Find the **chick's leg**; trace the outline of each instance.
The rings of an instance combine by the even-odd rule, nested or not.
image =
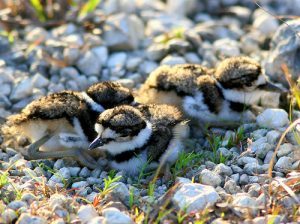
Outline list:
[[[97,167],[97,163],[96,162],[88,153],[83,150],[85,149],[71,149],[59,151],[51,151],[49,152],[39,151],[39,148],[49,140],[53,137],[53,134],[46,134],[45,136],[33,143],[28,147],[28,156],[27,154],[28,159],[33,160],[43,159],[56,158],[72,157],[77,160],[83,165],[93,169]]]

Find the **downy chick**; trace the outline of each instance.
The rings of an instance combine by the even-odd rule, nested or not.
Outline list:
[[[3,129],[6,136],[13,136],[20,135],[25,136],[33,142],[29,147],[24,149],[22,153],[30,159],[39,159],[73,157],[78,160],[84,165],[90,167],[95,167],[95,161],[86,152],[90,143],[97,135],[94,129],[94,125],[98,116],[106,109],[123,104],[129,104],[133,102],[133,98],[131,91],[117,83],[113,82],[102,82],[92,85],[85,92],[65,91],[54,93],[36,100],[27,105],[19,114],[13,115],[8,118],[6,125]],[[41,149],[39,152],[39,146]]]
[[[137,174],[145,163],[151,161],[150,167],[155,168],[160,162],[167,170],[169,165],[173,164],[176,160],[179,154],[183,149],[183,145],[182,140],[188,136],[189,129],[186,121],[184,120],[183,115],[176,107],[169,105],[158,105],[151,104],[147,105],[141,105],[134,107],[125,105],[117,107],[104,111],[99,117],[95,125],[95,129],[98,134],[97,138],[92,142],[89,148],[107,152],[110,167],[114,169],[121,170],[133,175]]]
[[[219,64],[214,72],[211,71],[199,76],[191,82],[192,84],[183,87],[181,86],[182,91],[178,91],[179,83],[176,83],[175,87],[167,88],[176,82],[167,82],[173,78],[165,78],[163,83],[161,80],[167,73],[169,77],[181,76],[184,81],[184,77],[179,73],[177,73],[177,69],[169,68],[169,72],[160,73],[160,71],[151,73],[142,90],[152,92],[156,91],[157,94],[148,95],[152,102],[160,103],[163,97],[169,103],[181,107],[185,114],[197,121],[215,126],[230,125],[226,122],[234,122],[244,120],[250,120],[254,119],[253,113],[249,109],[254,109],[260,102],[263,97],[273,91],[284,91],[271,83],[263,73],[260,65],[254,60],[247,57],[233,57],[224,60]],[[171,92],[176,99],[175,103],[165,97]],[[151,101],[148,99],[141,100],[141,96],[137,101]],[[151,83],[155,83],[155,85],[149,85],[151,79]],[[147,97],[147,92],[142,95]]]

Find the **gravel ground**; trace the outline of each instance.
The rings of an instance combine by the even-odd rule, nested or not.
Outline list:
[[[236,131],[217,129],[212,130],[211,138],[195,137],[187,140],[186,145],[187,152],[172,169],[173,180],[165,180],[162,176],[149,185],[149,177],[142,170],[138,177],[131,177],[121,172],[107,170],[105,159],[100,159],[99,168],[92,170],[80,166],[75,162],[67,159],[35,161],[27,161],[13,148],[0,147],[0,223],[90,223],[110,223],[114,224],[141,223],[185,223],[199,221],[199,223],[265,223],[300,222],[299,198],[300,164],[300,149],[295,132],[288,132],[277,152],[274,151],[282,134],[289,125],[288,113],[281,109],[268,108],[256,118],[256,123],[244,124]],[[149,1],[109,0],[102,2],[98,8],[83,18],[73,18],[70,11],[66,16],[66,23],[47,29],[39,26],[29,25],[13,30],[14,40],[11,44],[6,37],[0,35],[0,115],[4,117],[17,112],[33,100],[50,93],[66,89],[83,90],[95,82],[106,80],[118,80],[130,88],[138,88],[152,70],[163,64],[199,63],[208,67],[214,67],[223,59],[230,56],[247,55],[260,61],[272,80],[287,86],[279,66],[285,62],[295,78],[300,71],[299,51],[300,42],[295,33],[300,31],[300,19],[289,20],[289,27],[256,6],[251,0],[229,0],[195,1],[171,0],[166,3],[156,0]],[[283,5],[281,1],[264,0],[260,2],[265,9],[276,15],[300,15],[300,0],[287,0]],[[269,167],[273,168],[271,179],[268,175]],[[193,136],[198,136],[195,129]]]

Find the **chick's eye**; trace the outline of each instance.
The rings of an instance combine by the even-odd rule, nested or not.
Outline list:
[[[125,136],[130,135],[131,131],[130,129],[123,129],[122,132],[122,136]]]

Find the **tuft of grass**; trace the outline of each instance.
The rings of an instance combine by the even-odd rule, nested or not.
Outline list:
[[[232,137],[231,135],[228,141],[227,148],[231,148],[235,146],[239,145],[248,138],[246,137],[245,133],[245,129],[242,127],[238,129]]]
[[[35,11],[38,18],[40,22],[45,22],[47,20],[46,17],[42,3],[41,4],[40,0],[30,0],[30,2]]]
[[[89,13],[94,11],[98,5],[99,3],[100,5],[101,0],[88,0],[83,6],[81,9],[79,13],[79,17],[82,17],[88,14]]]
[[[175,163],[171,169],[171,171],[174,177],[181,176],[179,175],[184,175],[187,171],[187,170],[199,165],[203,159],[203,155],[199,153],[193,152],[184,152],[184,151],[179,154],[178,158]]]

